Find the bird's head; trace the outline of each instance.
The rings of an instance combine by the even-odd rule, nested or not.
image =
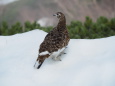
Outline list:
[[[55,14],[52,15],[55,16],[59,19],[64,17],[64,14],[60,12],[58,12]]]

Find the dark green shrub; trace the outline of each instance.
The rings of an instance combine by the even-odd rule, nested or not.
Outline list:
[[[115,35],[115,18],[109,19],[105,18],[107,17],[102,17],[102,16],[98,18],[96,22],[93,22],[91,18],[90,17],[86,17],[86,19],[84,23],[83,23],[79,21],[72,21],[69,26],[68,24],[67,26],[70,36],[70,38],[77,39],[93,39],[98,38],[107,37]],[[38,23],[37,25],[36,21],[32,23],[28,21],[27,20],[24,24],[24,26],[23,26],[18,22],[13,25],[10,28],[7,23],[8,22],[3,21],[1,25],[0,26],[0,35],[12,35],[18,33],[26,32],[34,29],[38,29],[43,30],[47,32],[51,31],[54,28],[52,27],[41,27]]]

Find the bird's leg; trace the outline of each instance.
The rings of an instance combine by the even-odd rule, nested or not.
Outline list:
[[[55,58],[59,61],[61,61],[61,57],[60,59],[61,56],[61,53],[59,53]]]
[[[62,60],[58,57],[60,56],[56,57],[58,56],[51,58],[56,61],[60,61]]]
[[[63,54],[67,54],[64,52],[67,47],[65,47],[65,49],[58,55],[61,56]]]
[[[66,47],[59,52],[61,53],[58,53],[55,57],[51,58],[57,61],[61,61],[61,58],[60,58],[62,54],[67,54],[63,51],[68,47]]]
[[[67,54],[65,52],[61,52],[59,56],[63,55],[61,54]]]
[[[61,61],[61,60],[60,56],[59,56],[55,58],[59,61]]]
[[[59,59],[60,55],[60,52],[59,54],[57,53],[56,52],[55,56],[52,57],[53,60],[57,61],[61,61],[60,57]]]
[[[61,57],[62,54],[67,54],[63,52],[65,51],[64,50],[68,47],[65,47],[55,58],[59,60],[57,61],[61,61],[60,57]]]
[[[61,61],[60,56],[57,56],[52,59],[56,61]]]

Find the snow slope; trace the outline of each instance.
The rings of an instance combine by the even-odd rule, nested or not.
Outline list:
[[[45,61],[42,66],[39,70],[34,68],[33,66],[37,57],[38,53],[38,49],[40,44],[43,40],[46,34],[45,32],[38,30],[35,30],[21,34],[17,34],[12,36],[0,36],[0,86],[115,86],[115,36],[106,38],[92,40],[82,39],[71,39],[69,44],[67,50],[65,51],[67,54],[62,55],[62,61],[54,61],[50,58],[45,60]]]

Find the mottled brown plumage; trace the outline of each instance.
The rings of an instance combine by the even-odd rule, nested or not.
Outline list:
[[[39,54],[37,60],[37,62],[38,60],[40,65],[37,67],[40,68],[40,67],[46,58],[47,58],[54,52],[58,51],[58,50],[63,48],[67,46],[70,39],[69,36],[66,26],[66,20],[64,14],[60,12],[58,12],[53,16],[57,16],[58,20],[59,18],[59,22],[57,26],[58,27],[53,28],[52,31],[49,32],[46,36],[44,40],[41,44],[39,50]]]

